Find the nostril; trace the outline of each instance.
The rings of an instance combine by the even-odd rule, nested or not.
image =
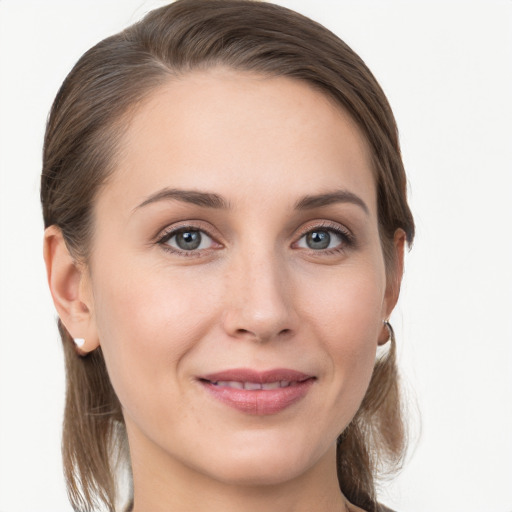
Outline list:
[[[249,329],[240,328],[236,330],[236,335],[244,337],[246,336],[252,338],[261,342],[266,341],[271,338],[275,336],[277,338],[286,337],[292,334],[292,329],[286,328],[279,331],[275,334],[259,332],[254,332]]]
[[[258,303],[254,304],[242,301],[243,302],[229,305],[224,314],[222,320],[222,326],[226,333],[233,337],[264,342],[278,338],[283,340],[289,338],[295,333],[296,321],[293,310],[278,304],[271,307],[258,307]]]

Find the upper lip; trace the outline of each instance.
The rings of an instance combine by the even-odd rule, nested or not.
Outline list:
[[[234,368],[199,376],[200,380],[208,381],[212,382],[227,381],[245,382],[258,383],[262,384],[280,381],[300,382],[315,377],[292,369],[280,368],[262,371],[258,371],[253,369],[243,368]]]

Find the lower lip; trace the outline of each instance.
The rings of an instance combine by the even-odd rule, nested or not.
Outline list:
[[[213,397],[229,406],[247,414],[258,415],[269,415],[279,413],[300,400],[306,395],[315,379],[311,378],[304,381],[295,383],[287,387],[268,390],[248,390],[219,386],[207,381],[200,382],[204,387]]]

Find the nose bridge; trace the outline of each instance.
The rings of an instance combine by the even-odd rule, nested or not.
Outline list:
[[[280,255],[270,248],[261,245],[251,247],[239,252],[234,259],[227,286],[228,306],[225,317],[225,326],[230,335],[237,336],[248,336],[261,341],[267,340],[284,333],[290,333],[295,329],[294,312],[292,301],[291,284],[286,267]]]

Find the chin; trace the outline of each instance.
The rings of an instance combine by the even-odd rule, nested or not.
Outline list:
[[[309,443],[304,443],[303,440],[294,442],[290,439],[277,438],[265,441],[260,435],[258,439],[254,439],[244,446],[240,447],[232,446],[223,450],[220,445],[216,451],[209,453],[207,460],[203,459],[203,464],[210,462],[209,466],[215,470],[207,471],[211,477],[226,484],[242,486],[267,486],[278,485],[295,479],[308,472],[313,466],[317,466],[322,459],[328,461],[335,452],[336,443],[332,443],[332,450],[327,446],[316,447],[314,450]]]
[[[211,476],[217,480],[226,484],[245,487],[254,487],[279,485],[295,479],[305,472],[311,465],[306,465],[301,461],[290,460],[287,458],[278,457],[277,461],[275,456],[271,460],[265,459],[242,461],[235,461],[231,464],[223,464],[215,467],[215,473]]]

